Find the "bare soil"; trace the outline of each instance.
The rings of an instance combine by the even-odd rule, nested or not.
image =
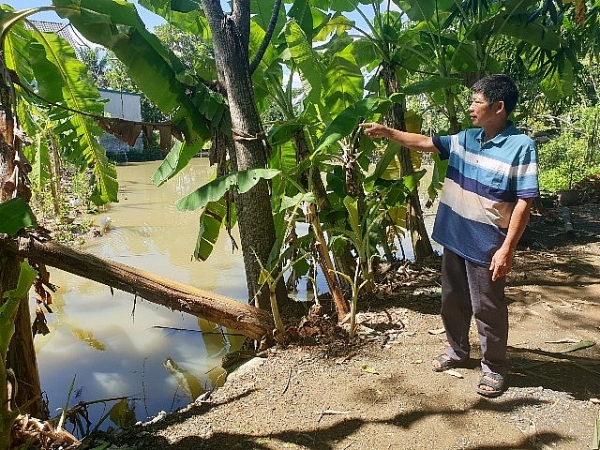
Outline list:
[[[450,373],[433,373],[430,360],[446,349],[440,316],[439,260],[421,268],[410,264],[382,267],[378,298],[361,303],[359,336],[350,342],[344,330],[327,328],[326,321],[309,315],[295,329],[302,342],[269,351],[267,357],[253,359],[230,374],[226,385],[215,390],[207,401],[198,401],[178,412],[161,416],[150,422],[125,431],[88,440],[83,447],[91,448],[107,441],[107,448],[172,449],[315,449],[332,450],[359,449],[569,449],[590,449],[600,413],[600,204],[593,203],[569,207],[574,232],[565,232],[561,207],[553,206],[539,209],[532,218],[530,229],[517,253],[507,292],[511,325],[509,351],[511,364],[510,387],[504,395],[491,401],[478,395],[475,389],[481,374],[477,357],[480,349],[474,328],[472,338],[473,364]]]

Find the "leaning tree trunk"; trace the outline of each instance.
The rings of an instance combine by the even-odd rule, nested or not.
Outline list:
[[[268,312],[224,296],[199,289],[123,264],[100,258],[94,255],[52,242],[42,242],[37,236],[29,236],[16,239],[0,239],[0,251],[27,259],[36,263],[54,267],[62,270],[135,295],[155,304],[165,306],[172,310],[181,311],[238,331],[252,339],[270,344],[274,327],[272,317]]]
[[[422,209],[419,197],[418,188],[416,188],[408,194],[409,215],[407,225],[411,238],[415,261],[420,262],[425,258],[434,254],[433,250],[424,221]],[[389,115],[389,125],[397,129],[406,131],[406,127],[404,106],[400,103],[394,102]],[[394,93],[399,92],[399,86],[393,66],[387,66],[383,71],[382,75],[387,95],[389,96]],[[400,163],[402,176],[408,176],[414,173],[414,168],[412,163],[410,151],[402,146],[398,155]]]
[[[266,139],[254,97],[247,54],[250,20],[249,2],[243,0],[233,1],[233,12],[232,16],[224,14],[218,0],[202,0],[202,7],[211,29],[215,56],[220,82],[225,86],[231,117],[231,122],[235,156],[238,171],[267,167],[267,152]],[[266,267],[269,255],[276,239],[275,227],[273,219],[270,197],[270,187],[264,178],[256,186],[246,193],[237,195],[235,203],[237,209],[239,228],[249,295],[261,309],[270,309],[269,293],[266,286],[261,287],[258,282],[262,266]],[[278,286],[278,304],[287,297],[283,280]]]
[[[29,305],[27,299],[23,299],[20,304],[15,323],[15,332],[10,344],[7,360],[7,366],[13,370],[18,388],[15,402],[22,412],[26,412],[38,418],[44,419],[48,417],[42,400],[37,361],[33,341]],[[27,176],[24,172],[25,164],[19,153],[20,141],[14,137],[13,99],[15,98],[11,79],[4,64],[4,55],[0,52],[0,202],[8,201],[12,196],[18,196],[28,201],[30,194],[26,181]],[[20,271],[20,259],[11,254],[0,251],[0,301],[6,291],[16,288]],[[0,389],[6,389],[6,386],[0,386]]]

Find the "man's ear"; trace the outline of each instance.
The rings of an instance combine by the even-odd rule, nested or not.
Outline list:
[[[494,107],[496,108],[495,111],[496,114],[501,114],[503,113],[507,115],[508,116],[507,111],[506,113],[505,102],[503,101],[497,101],[496,103],[495,101]]]

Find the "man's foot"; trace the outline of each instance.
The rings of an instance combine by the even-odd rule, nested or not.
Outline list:
[[[466,361],[460,360],[455,360],[445,353],[444,353],[435,357],[432,362],[432,367],[433,371],[438,372],[442,372],[451,369],[459,367],[463,367]]]
[[[477,389],[477,393],[481,395],[489,398],[493,398],[497,397],[501,395],[505,392],[508,387],[507,381],[505,377],[497,373],[492,372],[488,372],[483,374],[479,382]]]

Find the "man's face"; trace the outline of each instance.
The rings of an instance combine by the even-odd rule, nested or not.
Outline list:
[[[493,121],[497,120],[498,102],[492,103],[487,100],[481,92],[475,92],[472,96],[472,100],[469,109],[470,117],[474,126],[485,127],[485,125]]]

